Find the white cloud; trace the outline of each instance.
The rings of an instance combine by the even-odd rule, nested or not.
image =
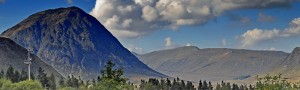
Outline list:
[[[135,46],[136,45],[130,44],[126,47],[129,51],[134,52],[140,54],[146,53],[145,52],[143,49],[143,48]]]
[[[165,39],[165,47],[169,49],[169,48],[173,48],[174,47],[173,43],[172,38],[168,37],[166,38]]]
[[[272,47],[268,50],[272,51],[276,51],[277,49],[273,47]]]
[[[158,12],[155,10],[156,9],[150,6],[145,6],[142,11],[144,13],[142,15],[143,19],[149,22],[153,21],[154,19],[155,21],[158,16]]]
[[[190,43],[188,43],[184,46],[192,46],[192,44]]]
[[[298,36],[300,35],[300,18],[296,18],[290,22],[290,26],[286,28],[281,30],[279,29],[265,30],[261,29],[257,29],[249,30],[240,36],[239,35],[239,40],[241,40],[242,47],[244,48],[250,46],[252,46],[258,43],[264,42],[276,39],[277,38],[287,38],[291,37]]]
[[[153,31],[160,30],[165,28],[169,28],[176,29],[179,27],[189,25],[202,25],[213,19],[218,16],[224,12],[229,10],[242,9],[269,8],[276,7],[285,7],[289,6],[292,1],[290,0],[96,0],[95,8],[89,13],[97,18],[108,30],[112,32],[115,36],[123,38],[133,38],[143,36],[152,33]],[[250,18],[241,18],[241,22],[249,22]],[[133,34],[123,35],[124,32],[129,32]]]
[[[226,39],[222,39],[221,42],[222,47],[223,46],[227,46],[227,40]]]

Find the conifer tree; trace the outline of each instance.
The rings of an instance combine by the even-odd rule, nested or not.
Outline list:
[[[203,81],[203,86],[201,90],[208,90],[208,85],[206,81]]]
[[[49,81],[47,75],[41,67],[39,67],[38,72],[37,78],[40,82],[44,88],[50,87],[49,86]]]
[[[26,71],[22,70],[20,76],[20,81],[23,81],[28,79],[28,73]]]
[[[222,90],[220,85],[221,84],[217,83],[216,88],[215,90]]]
[[[0,74],[0,78],[3,78],[5,73],[4,73],[3,69],[1,69]]]
[[[65,82],[63,77],[60,77],[60,79],[58,83],[59,83],[60,87],[65,87]]]
[[[201,80],[199,81],[198,90],[202,90],[203,85]]]
[[[13,76],[12,80],[11,78],[12,82],[19,82],[20,78],[20,75],[18,71],[16,69],[13,75]]]
[[[56,82],[55,77],[53,73],[52,72],[49,78],[49,88],[52,90],[56,89]]]
[[[6,77],[7,79],[12,80],[14,76],[14,68],[10,65],[7,70],[6,73]]]
[[[213,90],[213,87],[210,81],[209,80],[208,90]]]

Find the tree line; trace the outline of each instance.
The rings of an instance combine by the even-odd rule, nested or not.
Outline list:
[[[114,68],[115,64],[111,61],[108,61],[105,66],[105,67],[101,72],[97,78],[90,81],[88,80],[86,81],[82,80],[80,76],[76,77],[72,75],[66,78],[62,77],[57,81],[53,73],[49,75],[40,67],[39,68],[36,77],[32,72],[30,76],[32,80],[28,80],[28,74],[25,70],[20,72],[16,70],[11,66],[9,66],[5,73],[4,69],[0,71],[0,90],[46,90],[105,90],[300,90],[300,82],[296,83],[292,83],[288,82],[287,78],[283,78],[282,75],[274,75],[276,76],[267,75],[264,77],[256,77],[257,83],[254,85],[240,85],[223,81],[213,86],[210,81],[199,81],[196,88],[193,84],[193,82],[181,80],[180,78],[174,78],[171,80],[168,78],[164,78],[158,79],[154,78],[150,78],[147,80],[141,80],[140,85],[135,85],[129,82],[128,79],[123,77],[124,72],[122,68]]]

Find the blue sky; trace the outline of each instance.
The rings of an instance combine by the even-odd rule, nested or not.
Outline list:
[[[212,2],[205,0],[191,0],[195,4],[179,0],[147,0],[128,0],[56,0],[28,0],[21,2],[18,0],[0,0],[0,33],[13,26],[30,15],[43,10],[63,7],[76,6],[80,8],[94,16],[120,40],[123,45],[132,51],[140,53],[145,53],[157,50],[174,48],[189,45],[196,46],[200,48],[233,48],[244,49],[267,50],[276,50],[288,52],[291,52],[295,47],[300,46],[300,19],[298,20],[300,16],[300,5],[299,1],[279,0],[264,0],[269,2],[260,1],[240,0],[244,2],[236,2],[233,0],[228,0],[228,2],[223,2],[219,0],[212,0]]]

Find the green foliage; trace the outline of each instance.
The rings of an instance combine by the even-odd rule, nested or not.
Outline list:
[[[28,73],[23,70],[22,69],[20,77],[20,81],[23,81],[28,79]]]
[[[22,81],[14,84],[13,90],[42,90],[43,89],[41,83],[37,81],[31,80],[25,80],[27,81]]]
[[[52,90],[56,89],[56,82],[55,77],[53,73],[52,72],[49,78],[49,88]]]
[[[115,64],[110,60],[106,63],[105,68],[105,69],[101,71],[101,73],[102,77],[98,77],[97,79],[98,83],[96,85],[96,80],[94,79],[93,78],[91,90],[134,90],[133,85],[128,84],[126,83],[127,79],[122,77],[122,76],[124,73],[123,69],[122,68],[114,69]]]
[[[49,87],[49,81],[47,75],[41,67],[39,67],[38,72],[37,78],[39,82],[41,82],[42,85],[45,89],[45,87]]]
[[[63,77],[61,77],[58,83],[59,83],[60,87],[65,87],[65,82]]]
[[[3,79],[0,79],[0,87],[1,85],[0,90],[10,90],[14,87],[12,82],[9,80],[5,79],[1,78]]]
[[[6,73],[6,78],[10,80],[12,80],[14,77],[14,68],[10,65],[7,70]]]
[[[17,83],[13,83],[9,80],[5,79],[0,79],[0,90],[41,90],[43,89],[40,82],[32,80],[28,80],[19,82]]]
[[[122,68],[114,69],[113,69],[115,65],[110,59],[106,64],[105,67],[105,69],[101,71],[101,75],[103,76],[99,79],[101,80],[101,78],[103,79],[104,77],[104,79],[108,78],[109,79],[113,79],[120,83],[123,82],[123,83],[126,82],[126,78],[122,78],[122,76],[124,73],[123,69]]]
[[[291,90],[292,88],[291,84],[289,84],[291,83],[287,81],[285,77],[284,79],[281,75],[281,74],[273,76],[271,76],[268,74],[264,77],[258,77],[257,75],[256,79],[259,81],[256,83],[256,90]]]
[[[133,87],[125,83],[119,83],[121,82],[114,80],[116,79],[107,78],[103,78],[105,79],[101,79],[99,83],[95,86],[92,87],[91,90],[133,90]]]
[[[179,79],[179,78],[173,80],[172,85],[171,82],[169,79],[164,80],[166,79],[161,78],[161,80],[156,79],[152,78],[151,77],[148,81],[142,80],[141,79],[141,83],[139,89],[142,90],[195,90],[194,86],[193,86],[192,82],[187,81],[187,82],[184,81]]]
[[[0,76],[0,78],[4,78],[4,74],[5,74],[3,70],[4,69],[1,69]]]

